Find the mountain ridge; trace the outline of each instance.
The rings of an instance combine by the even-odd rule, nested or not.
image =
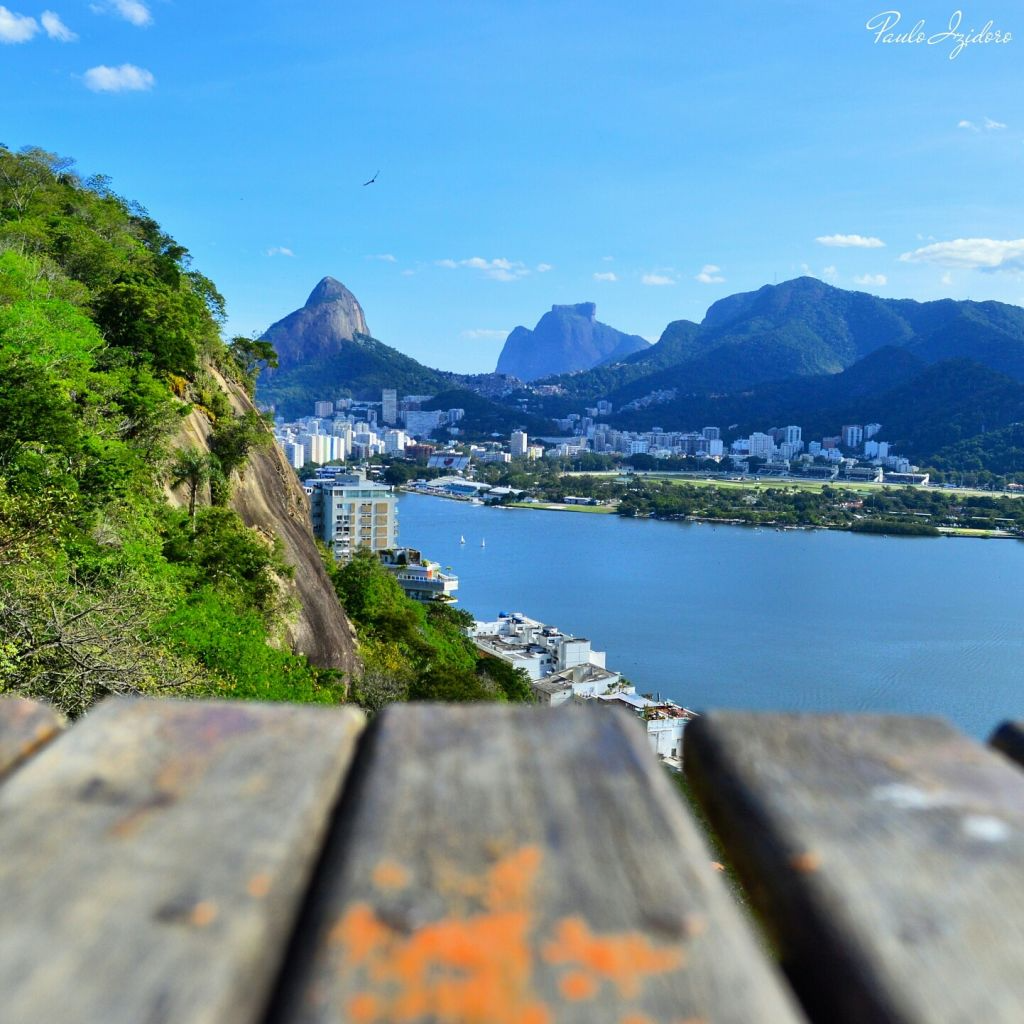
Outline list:
[[[552,305],[551,310],[543,315],[532,330],[518,325],[507,337],[497,363],[496,372],[509,374],[525,381],[531,381],[554,374],[569,373],[593,368],[606,362],[619,360],[648,348],[651,344],[640,336],[627,334],[596,320],[596,303],[585,302],[569,305]]]

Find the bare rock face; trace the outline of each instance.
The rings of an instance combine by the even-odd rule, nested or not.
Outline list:
[[[258,530],[269,538],[278,537],[284,545],[284,560],[295,569],[294,578],[284,583],[297,600],[298,610],[288,625],[286,638],[292,650],[307,657],[316,666],[341,670],[351,676],[360,672],[354,629],[339,601],[321,560],[310,525],[308,500],[298,480],[276,444],[269,449],[252,453],[240,479],[234,479],[230,504],[248,526]],[[205,416],[195,409],[182,423],[176,440],[179,447],[207,447],[211,428]],[[212,367],[206,367],[229,397],[236,414],[251,411],[254,407],[246,393],[225,379]],[[168,501],[180,505],[184,500],[183,493],[167,490]]]
[[[592,302],[573,305],[555,305],[542,317],[533,330],[518,326],[509,335],[498,360],[497,372],[514,376],[526,382],[553,375],[590,369],[603,363],[617,361],[649,347],[649,343],[642,337],[623,333],[596,320],[596,305]]]
[[[304,306],[272,325],[262,337],[273,344],[278,356],[278,373],[337,353],[345,341],[351,341],[356,334],[370,335],[364,313],[357,299],[342,283],[329,276],[323,278],[312,291]],[[269,379],[276,371],[265,371],[264,375]]]

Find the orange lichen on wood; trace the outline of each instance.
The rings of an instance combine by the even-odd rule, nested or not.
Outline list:
[[[406,888],[410,881],[409,871],[401,865],[393,861],[381,861],[374,870],[372,877],[373,883],[378,889],[387,890],[398,890]]]
[[[615,935],[594,935],[583,918],[575,917],[561,920],[553,940],[544,945],[544,957],[552,964],[572,964],[590,972],[599,980],[607,980],[616,986],[623,997],[632,998],[639,993],[646,976],[670,972],[684,966],[685,956],[680,947],[656,947],[640,932],[631,932]]]
[[[268,894],[272,886],[272,877],[266,872],[260,872],[251,876],[247,885],[247,890],[250,896],[254,898],[261,899]]]
[[[573,1001],[587,1000],[591,999],[597,994],[598,984],[591,974],[581,971],[574,971],[563,976],[560,981],[560,989],[564,997]]]
[[[428,1019],[439,1024],[552,1024],[556,1014],[535,992],[535,968],[539,941],[533,887],[543,859],[540,849],[528,845],[499,858],[489,870],[454,888],[459,895],[472,891],[478,894],[470,906],[408,932],[367,902],[351,904],[329,933],[328,940],[337,952],[334,961],[345,982],[348,1018],[359,1024],[410,1024]],[[681,948],[657,948],[638,932],[595,936],[581,917],[560,920],[554,939],[542,945],[546,962],[570,967],[557,982],[563,999],[577,1002],[598,998],[603,982],[614,983],[623,997],[635,997],[649,975],[673,970],[683,962]],[[382,861],[370,874],[377,890],[401,888],[409,882],[408,873],[399,865]]]
[[[212,923],[218,916],[218,910],[215,904],[210,901],[200,901],[192,908],[188,919],[191,924],[201,928],[206,927]]]
[[[805,851],[790,858],[790,866],[796,871],[802,873],[813,873],[820,870],[822,862],[820,854],[814,851]]]

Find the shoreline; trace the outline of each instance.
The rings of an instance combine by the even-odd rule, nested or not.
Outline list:
[[[827,530],[837,532],[859,533],[870,536],[893,537],[899,539],[942,539],[1019,540],[1024,539],[1003,531],[992,531],[953,527],[937,527],[938,535],[893,534],[859,531],[847,526],[815,524],[791,524],[779,525],[773,522],[753,523],[742,520],[691,516],[672,517],[644,516],[622,518],[648,519],[665,522],[687,522],[703,525],[740,527],[757,530],[769,530],[779,532]],[[561,512],[618,515],[617,508],[605,506],[566,505],[559,503],[530,503],[518,502],[507,505],[488,506],[484,502],[484,507]],[[435,494],[418,490],[403,489],[405,493],[469,502],[470,499],[452,495]]]

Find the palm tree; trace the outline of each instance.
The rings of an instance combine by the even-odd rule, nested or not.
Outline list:
[[[170,469],[170,479],[172,490],[187,484],[189,496],[189,513],[195,529],[196,502],[199,490],[210,479],[211,467],[209,454],[196,448],[178,450]]]

